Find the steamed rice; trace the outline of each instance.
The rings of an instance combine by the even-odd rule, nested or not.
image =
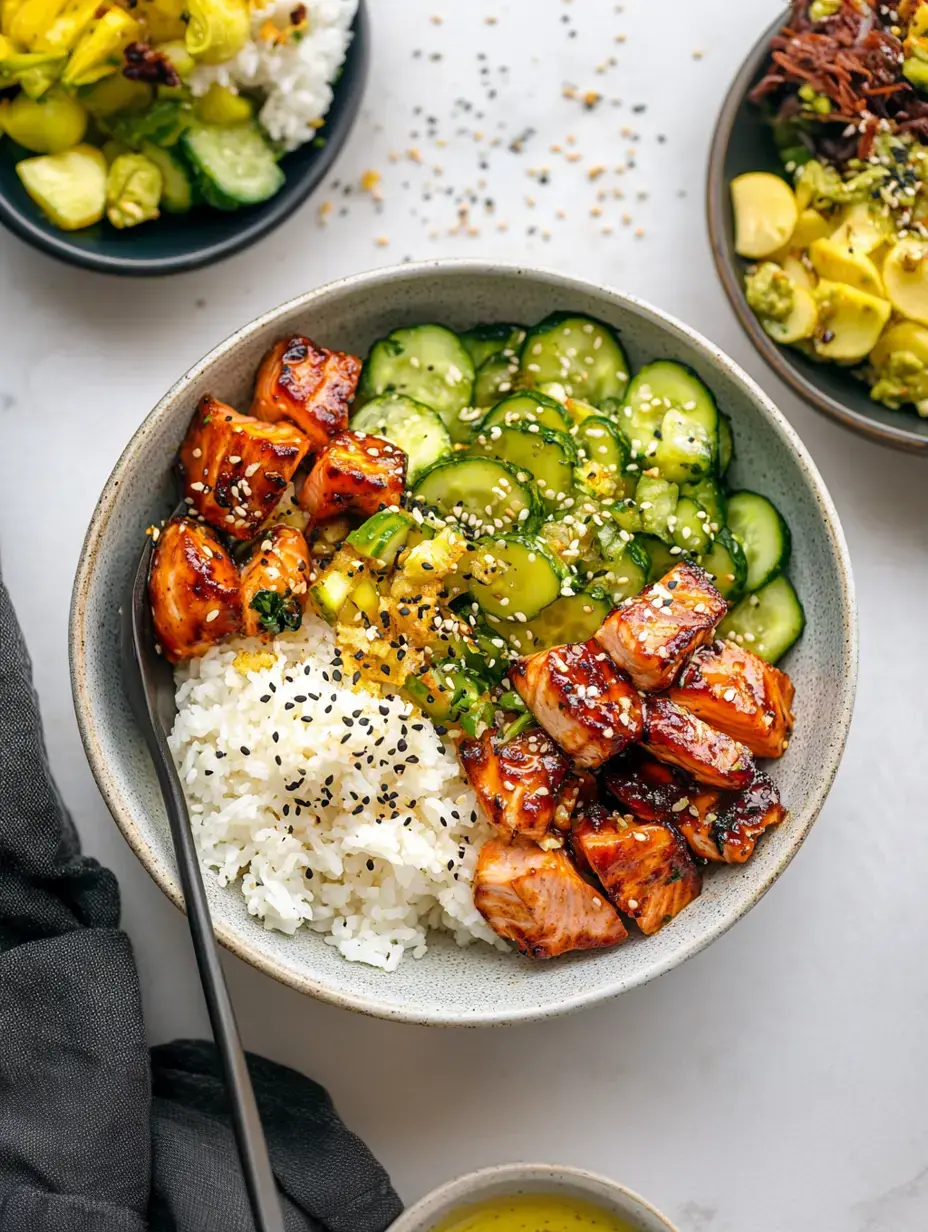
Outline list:
[[[429,720],[398,696],[380,698],[354,684],[352,659],[342,660],[329,627],[308,611],[300,631],[276,639],[269,647],[239,637],[177,668],[177,716],[170,743],[185,789],[201,860],[225,885],[239,878],[248,911],[270,928],[292,933],[303,924],[318,932],[346,958],[393,970],[407,951],[417,958],[426,952],[428,929],[447,929],[462,946],[478,938],[505,948],[473,906],[472,882],[478,850],[491,828],[478,816],[475,795],[462,774],[452,742],[444,743]]]
[[[290,19],[300,0],[271,0],[268,4],[252,7],[252,37],[235,58],[218,65],[199,65],[188,82],[194,95],[203,95],[212,83],[260,94],[265,99],[258,116],[267,134],[289,152],[313,138],[333,99],[331,84],[344,60],[351,38],[350,28],[357,10],[357,0],[305,0],[307,24],[298,37],[277,43],[261,35],[268,22],[285,32],[291,24]]]

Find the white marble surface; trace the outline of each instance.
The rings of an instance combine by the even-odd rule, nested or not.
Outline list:
[[[382,172],[383,212],[364,193],[325,189],[278,233],[250,252],[209,271],[160,282],[126,282],[69,270],[0,235],[3,293],[0,396],[5,463],[0,491],[0,541],[5,571],[33,652],[54,769],[89,850],[116,870],[123,888],[125,924],[137,949],[152,1040],[206,1029],[184,922],[136,863],[100,800],[82,755],[68,687],[66,625],[72,572],[96,496],[126,439],[166,386],[209,347],[262,310],[329,278],[412,256],[500,256],[544,264],[631,290],[691,322],[740,360],[776,398],[806,441],[835,496],[855,563],[863,635],[858,709],[842,771],[816,829],[783,880],[735,930],[682,969],[613,1003],[570,1019],[503,1031],[439,1031],[381,1023],[312,1003],[228,956],[226,967],[248,1046],[303,1069],[328,1085],[347,1120],[385,1161],[406,1201],[459,1171],[496,1161],[548,1159],[590,1166],[643,1191],[690,1232],[918,1232],[928,1226],[928,1073],[924,1038],[928,1013],[928,831],[922,775],[926,740],[924,659],[919,649],[928,597],[925,463],[857,440],[800,405],[771,377],[743,339],[712,272],[703,221],[702,180],[709,135],[725,87],[739,61],[778,8],[776,0],[627,0],[624,9],[602,0],[372,0],[375,54],[364,114],[334,172],[347,185],[369,168]],[[479,196],[470,216],[478,234],[458,229],[456,195],[468,187]],[[591,111],[561,94],[565,82],[605,95]],[[527,127],[536,130],[518,156],[506,144]],[[325,230],[317,224],[317,208],[328,198],[336,205]],[[427,115],[435,115],[441,146],[427,136]],[[388,158],[416,147],[422,162]],[[632,146],[637,166],[617,176]],[[549,165],[547,185],[526,174]],[[569,163],[551,145],[582,154]]]

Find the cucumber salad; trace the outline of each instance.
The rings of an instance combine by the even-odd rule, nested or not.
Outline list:
[[[602,322],[561,312],[530,328],[509,324],[479,325],[459,335],[436,323],[398,329],[374,345],[364,364],[350,426],[390,440],[408,455],[407,502],[418,518],[420,535],[448,521],[478,543],[486,580],[474,580],[465,599],[500,655],[517,654],[590,638],[610,612],[686,559],[706,570],[730,607],[721,631],[774,664],[803,631],[803,609],[785,572],[790,554],[790,531],[776,507],[760,493],[729,490],[725,479],[734,451],[732,426],[701,379],[682,364],[660,359],[633,373],[617,334]]]
[[[332,96],[331,86],[346,54],[357,0],[286,2],[275,0],[1,0],[0,15],[0,132],[20,155],[15,167],[25,191],[45,216],[61,230],[80,230],[104,222],[121,230],[200,207],[224,211],[260,204],[275,195],[285,183],[282,155],[308,142],[325,142],[321,130]]]

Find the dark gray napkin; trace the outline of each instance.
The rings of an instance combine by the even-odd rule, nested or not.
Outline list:
[[[51,779],[26,649],[5,588],[0,579],[0,1232],[253,1232],[215,1049],[210,1042],[182,1041],[147,1051],[137,974],[129,940],[119,929],[119,891],[112,873],[81,853],[76,831]],[[365,1145],[342,1124],[325,1090],[302,1075],[258,1057],[248,1058],[289,1232],[382,1232],[402,1208],[387,1176]]]

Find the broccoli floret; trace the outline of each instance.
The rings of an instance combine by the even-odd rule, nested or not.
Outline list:
[[[795,299],[794,287],[789,277],[779,266],[772,262],[764,262],[746,275],[745,282],[746,297],[751,308],[762,319],[780,322],[787,320],[793,310]]]

